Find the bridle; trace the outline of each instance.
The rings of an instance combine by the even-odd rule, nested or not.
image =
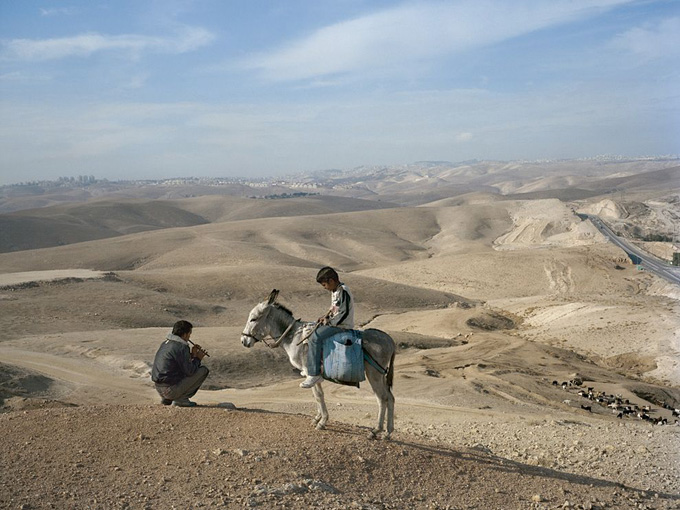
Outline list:
[[[251,334],[244,332],[242,332],[241,335],[242,336],[246,337],[251,338],[255,341],[253,342],[258,342],[262,341],[263,343],[265,342],[262,338],[262,340],[259,338]]]
[[[301,321],[300,319],[296,319],[292,321],[285,331],[281,335],[281,336],[272,343],[267,342],[266,338],[259,338],[252,334],[248,333],[244,331],[241,335],[246,337],[251,338],[256,342],[260,342],[264,343],[267,347],[272,348],[278,348],[282,341],[296,323]]]

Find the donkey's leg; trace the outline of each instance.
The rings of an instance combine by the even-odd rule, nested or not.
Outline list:
[[[389,439],[394,429],[394,411],[395,401],[392,389],[394,378],[394,367],[395,353],[393,350],[389,366],[385,379],[385,388],[387,400],[387,433],[384,437],[384,439]]]
[[[371,432],[373,437],[377,437],[378,434],[383,431],[383,427],[386,411],[389,411],[388,404],[388,399],[389,389],[387,386],[385,377],[374,368],[366,363],[366,375],[377,400],[379,408],[377,425]]]
[[[377,398],[379,408],[378,415],[378,420],[377,427],[372,430],[372,434],[375,438],[381,432],[383,431],[383,426],[386,409],[386,402],[380,396],[376,395],[376,400]]]
[[[317,410],[316,414],[313,419],[313,424],[316,426],[322,417],[322,406],[321,402],[325,400],[324,397],[322,388],[319,388],[319,383],[311,388],[315,401],[317,405]],[[321,395],[319,395],[319,389],[321,389]]]
[[[383,439],[389,439],[394,429],[394,408],[395,400],[390,387],[386,385],[387,397],[387,432],[383,435]]]
[[[317,414],[314,419],[314,421],[317,430],[324,430],[329,417],[328,412],[326,405],[325,400],[323,389],[320,382],[312,387],[312,392],[314,396],[315,400],[317,404]]]

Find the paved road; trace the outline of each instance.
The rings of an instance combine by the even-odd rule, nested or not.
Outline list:
[[[649,271],[677,285],[680,285],[680,267],[672,266],[666,261],[660,259],[644,251],[629,243],[625,239],[618,237],[597,215],[592,215],[580,214],[580,216],[589,219],[598,230],[611,242],[619,247],[626,252],[633,262],[644,269]]]

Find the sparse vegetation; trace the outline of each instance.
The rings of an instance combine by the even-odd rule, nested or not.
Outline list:
[[[514,329],[516,326],[514,321],[508,317],[505,316],[498,313],[487,313],[469,319],[465,322],[468,326],[489,331]]]
[[[673,237],[671,235],[661,234],[648,234],[641,238],[643,240],[647,242],[671,242],[673,241]]]
[[[311,196],[319,195],[319,193],[295,192],[291,193],[286,193],[266,195],[260,198],[267,199],[278,199],[297,198]]]

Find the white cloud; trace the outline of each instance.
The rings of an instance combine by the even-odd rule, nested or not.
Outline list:
[[[116,51],[176,53],[183,53],[195,50],[212,42],[215,38],[212,33],[202,28],[194,27],[185,27],[177,31],[176,37],[158,37],[130,34],[113,36],[94,33],[88,33],[70,37],[37,40],[33,39],[13,39],[4,44],[2,55],[4,59],[38,61],[56,59],[75,56],[86,57],[95,53],[105,51]]]
[[[0,82],[22,81],[26,79],[24,73],[18,71],[14,71],[8,73],[0,74]]]
[[[672,89],[662,96],[647,81],[634,91],[630,87],[599,89],[586,82],[539,91],[533,90],[502,93],[478,89],[434,90],[386,93],[371,97],[278,102],[178,102],[170,103],[118,102],[102,104],[81,102],[49,106],[38,102],[0,103],[0,183],[37,178],[41,172],[55,176],[86,172],[110,178],[139,178],[174,175],[259,175],[327,168],[349,168],[363,164],[398,163],[434,159],[580,157],[599,153],[638,154],[678,153],[678,137],[671,124],[678,116],[678,102]]]
[[[48,75],[40,73],[17,71],[12,71],[0,75],[0,83],[14,83],[12,84],[29,83],[46,82],[51,81],[51,77]]]
[[[266,53],[252,56],[244,62],[246,67],[261,71],[267,79],[279,81],[308,79],[323,76],[404,65],[446,54],[460,52],[470,48],[492,44],[527,33],[589,16],[632,0],[575,0],[567,2],[548,2],[541,0],[519,0],[515,2],[496,0],[463,0],[458,2],[422,3],[407,4],[322,28],[307,37]]]
[[[48,17],[62,15],[71,15],[76,12],[75,8],[71,7],[66,7],[62,8],[40,8],[40,14],[43,16]]]
[[[138,89],[143,88],[150,76],[150,73],[140,73],[130,76],[129,80],[123,86],[123,88],[128,89]]]
[[[622,50],[647,60],[680,55],[680,17],[674,17],[662,21],[655,25],[647,25],[643,27],[637,27],[619,35],[612,41],[611,46],[615,49]]]

